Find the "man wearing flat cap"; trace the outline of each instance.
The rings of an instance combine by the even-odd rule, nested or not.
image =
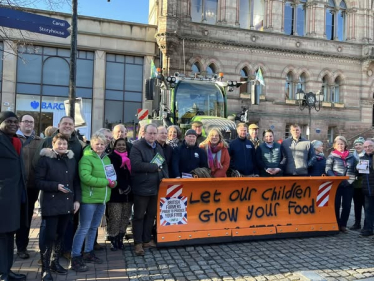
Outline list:
[[[15,113],[9,111],[5,111],[0,113],[0,178],[0,213],[2,214],[0,217],[0,281],[21,280],[26,280],[26,276],[22,274],[17,274],[11,271],[13,263],[14,237],[14,233],[20,228],[21,224],[27,224],[27,215],[21,216],[21,208],[24,203],[27,207],[27,194],[25,180],[25,171],[21,153],[22,149],[22,141],[17,137],[16,133],[19,127],[19,120]],[[26,213],[28,208],[22,208]],[[24,221],[21,222],[21,217],[23,217]]]
[[[185,138],[182,144],[178,147],[173,150],[172,165],[172,172],[175,177],[181,177],[183,173],[189,173],[193,170],[197,168],[204,168],[202,167],[208,168],[208,164],[206,152],[201,148],[200,149],[196,141],[197,139],[197,134],[195,130],[190,129],[185,132]]]
[[[197,137],[196,142],[198,147],[206,138],[202,134],[202,129],[203,123],[199,121],[195,121],[191,124],[191,128],[196,131]]]
[[[248,138],[253,144],[256,150],[261,143],[262,143],[260,139],[258,137],[259,129],[258,125],[254,124],[250,124],[248,128],[248,132],[249,132]]]

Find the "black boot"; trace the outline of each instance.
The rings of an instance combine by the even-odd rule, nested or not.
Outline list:
[[[110,243],[111,241],[111,246],[110,250],[113,251],[117,251],[118,249],[117,240],[118,234],[117,236],[113,236],[115,237],[111,236],[109,238]]]
[[[45,252],[41,254],[42,265],[42,269],[41,273],[42,281],[53,281],[53,278],[50,269],[50,262],[52,249],[50,248],[46,248]]]
[[[52,260],[50,268],[52,269],[50,270],[59,274],[66,274],[69,272],[61,266],[59,262],[62,250],[62,241],[63,240],[59,239],[55,242],[54,247],[53,260]]]
[[[125,235],[125,233],[119,233],[118,238],[118,249],[123,249],[123,239]]]

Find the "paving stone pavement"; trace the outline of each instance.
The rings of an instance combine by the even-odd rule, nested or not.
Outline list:
[[[111,252],[108,241],[104,241],[104,230],[100,227],[99,236],[99,243],[104,246],[104,250],[95,252],[97,256],[104,259],[104,263],[100,265],[89,264],[90,270],[83,273],[77,273],[71,271],[66,275],[55,275],[54,280],[126,280],[130,281],[151,280],[181,280],[222,280],[226,281],[233,280],[252,281],[280,280],[284,281],[299,280],[327,281],[334,280],[352,280],[374,281],[374,241],[372,237],[366,238],[359,237],[359,232],[351,231],[347,234],[319,237],[259,241],[197,246],[163,248],[146,250],[145,257],[135,256],[130,239],[126,244],[124,251]],[[37,240],[40,222],[40,217],[34,216],[29,246],[31,258],[23,261],[15,255],[13,270],[17,272],[27,274],[27,280],[40,280],[40,268],[37,263],[39,256]],[[62,265],[67,267],[67,261],[62,258]],[[348,226],[353,223],[352,213]]]

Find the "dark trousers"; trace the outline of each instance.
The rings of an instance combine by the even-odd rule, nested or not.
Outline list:
[[[355,220],[355,224],[360,225],[361,225],[362,212],[362,208],[366,207],[365,206],[365,196],[363,193],[362,188],[354,188],[353,197],[354,206]]]
[[[136,244],[149,242],[151,239],[152,230],[157,212],[157,195],[151,196],[142,196],[134,195],[134,217],[132,223],[133,229],[134,243]]]
[[[67,227],[64,239],[63,248],[62,250],[64,253],[71,252],[72,248],[73,240],[75,233],[78,227],[79,221],[79,211],[73,215],[69,221]]]
[[[364,230],[366,230],[370,232],[373,232],[374,216],[374,197],[365,195],[365,221]]]
[[[340,184],[337,190],[335,200],[335,212],[337,220],[338,226],[341,227],[346,227],[350,212],[352,199],[353,195],[353,188],[351,184],[347,185],[344,185],[345,180],[344,182],[343,180],[343,184]],[[340,214],[340,211],[340,207],[342,207],[342,210]]]
[[[70,214],[66,215],[48,216],[44,216],[42,217],[43,231],[44,231],[43,236],[39,237],[39,242],[40,252],[44,254],[47,248],[51,248],[55,241],[60,240],[58,241],[63,241],[64,236],[68,223],[71,218]]]
[[[13,232],[11,233],[0,233],[0,276],[8,274],[12,266],[13,262],[14,239],[14,234]]]
[[[26,250],[29,242],[29,235],[31,223],[33,215],[35,202],[37,201],[39,193],[39,189],[33,189],[29,188],[27,192],[28,202],[28,210],[27,214],[28,228],[25,224],[21,224],[20,229],[16,231],[16,236],[15,241],[16,239],[17,252],[21,252]],[[21,204],[21,221],[26,221],[24,208],[25,208],[25,204]]]

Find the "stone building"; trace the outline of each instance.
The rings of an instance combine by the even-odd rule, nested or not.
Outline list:
[[[144,79],[150,75],[151,61],[159,54],[155,38],[156,26],[83,16],[78,16],[77,65],[76,96],[80,98],[80,106],[83,120],[79,129],[88,139],[93,132],[104,126],[110,128],[117,123],[125,123],[131,132],[138,120],[135,115],[138,109],[144,106]],[[62,116],[67,115],[64,102],[68,100],[69,86],[70,38],[62,38],[6,28],[2,31],[0,46],[0,91],[1,111],[8,110],[15,111],[18,115],[27,114],[34,116],[36,123],[36,130],[39,135],[48,125],[56,126]],[[28,9],[24,11],[71,22],[71,15],[57,12]]]
[[[162,68],[169,74],[186,71],[187,75],[198,72],[202,75],[223,72],[226,80],[253,80],[260,68],[264,78],[265,86],[256,85],[253,97],[247,94],[251,87],[243,86],[228,94],[228,103],[229,113],[240,113],[242,105],[248,109],[250,122],[258,123],[261,129],[273,128],[276,134],[276,139],[288,136],[289,124],[299,123],[306,134],[309,120],[308,108],[301,111],[295,98],[298,89],[315,93],[319,90],[325,96],[319,113],[312,109],[311,139],[318,139],[331,142],[336,134],[342,134],[349,138],[353,138],[357,135],[372,136],[373,117],[374,69],[374,48],[373,39],[374,33],[373,10],[374,1],[370,0],[150,0],[149,15],[149,23],[157,26],[156,40],[162,54]]]

